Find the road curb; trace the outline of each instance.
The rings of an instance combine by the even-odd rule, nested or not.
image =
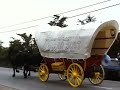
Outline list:
[[[0,90],[20,90],[12,87],[10,87],[5,85],[1,85],[0,83]]]

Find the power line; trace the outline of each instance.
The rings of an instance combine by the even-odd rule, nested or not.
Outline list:
[[[110,1],[112,0],[107,0],[105,1],[104,1],[93,4],[82,7],[75,9],[64,12],[58,14],[58,15],[71,12],[75,11],[86,8],[97,5],[103,3]],[[14,26],[23,24],[36,21],[44,19],[51,17],[53,17],[53,15],[51,15],[49,16],[37,19],[24,22],[12,25],[3,27],[0,27],[0,29],[5,28],[11,27]]]
[[[91,11],[77,15],[69,17],[67,18],[72,18],[82,15],[87,14],[93,12],[94,12],[105,9],[119,5],[120,5],[120,3],[118,3],[116,4],[102,8]],[[36,26],[32,26],[23,28],[12,30],[0,32],[0,33],[4,33],[9,32],[16,31],[24,29],[30,28],[38,26],[39,25],[34,25]]]
[[[72,12],[78,10],[86,8],[97,5],[103,3],[110,1],[112,0],[107,0],[105,1],[99,2],[94,4],[82,7],[75,9],[64,12],[58,14],[58,15],[61,14]]]
[[[120,3],[116,4],[102,8],[91,11],[84,13],[73,16],[67,18],[71,18],[83,15],[93,12],[99,11],[105,9],[119,5],[120,5]]]
[[[6,31],[0,32],[0,33],[4,33],[9,32],[16,31],[24,29],[31,28],[38,26],[39,25],[33,25],[35,26],[31,26],[23,28],[17,29]]]

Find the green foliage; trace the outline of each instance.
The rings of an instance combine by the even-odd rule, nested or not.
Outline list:
[[[77,21],[81,23],[81,25],[84,25],[91,22],[95,22],[96,20],[97,19],[93,16],[88,15],[86,19],[82,20],[77,19],[79,20]]]
[[[66,21],[67,17],[62,17],[61,19],[59,15],[53,15],[53,17],[54,19],[48,23],[50,26],[57,26],[63,28],[69,26],[63,23]]]
[[[31,54],[39,53],[39,51],[36,43],[34,37],[33,39],[31,34],[29,35],[28,35],[25,33],[21,34],[16,34],[19,35],[22,39],[24,41],[19,40],[21,39],[15,39],[14,37],[10,37],[13,39],[10,41],[9,42],[9,48],[6,48],[2,46],[3,42],[1,40],[0,43],[0,66],[9,67],[10,67],[10,63],[9,58],[15,58],[18,53],[21,52],[25,52],[25,50],[28,50],[32,52],[30,55],[33,56]]]
[[[34,38],[33,39],[31,34],[27,36],[27,34],[25,33],[22,34],[16,34],[18,35],[24,40],[22,41],[18,40],[20,39],[14,39],[12,36],[13,40],[14,41],[10,41],[9,54],[10,58],[14,59],[19,53],[20,55],[20,51],[21,52],[25,54],[28,54],[28,51],[31,57],[33,55],[31,54],[38,53],[39,53],[37,46],[37,45]]]
[[[2,46],[3,42],[1,40],[0,42],[0,66],[8,65],[9,61],[8,60],[8,48],[6,48]]]
[[[16,54],[19,50],[23,50],[22,42],[20,40],[16,39],[13,38],[13,41],[10,41],[10,45],[9,49],[15,52]]]
[[[32,41],[32,37],[31,33],[28,37],[26,34],[27,33],[22,33],[24,34],[16,34],[20,36],[21,36],[22,40],[23,39],[25,46],[28,46]]]

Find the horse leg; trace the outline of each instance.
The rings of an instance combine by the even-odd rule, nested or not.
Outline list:
[[[13,68],[13,73],[12,77],[15,77],[15,68]]]
[[[28,73],[26,66],[24,66],[23,70],[24,68],[23,72],[24,78],[27,78],[27,71]]]
[[[28,72],[28,76],[32,75],[31,74],[29,70]]]
[[[28,78],[26,76],[26,72],[24,68],[23,72],[24,78]]]

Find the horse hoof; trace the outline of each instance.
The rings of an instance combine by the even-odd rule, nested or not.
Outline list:
[[[25,80],[27,77],[28,76],[24,76]]]
[[[15,77],[15,74],[13,74],[12,77]]]
[[[32,75],[30,74],[29,72],[28,76]]]

